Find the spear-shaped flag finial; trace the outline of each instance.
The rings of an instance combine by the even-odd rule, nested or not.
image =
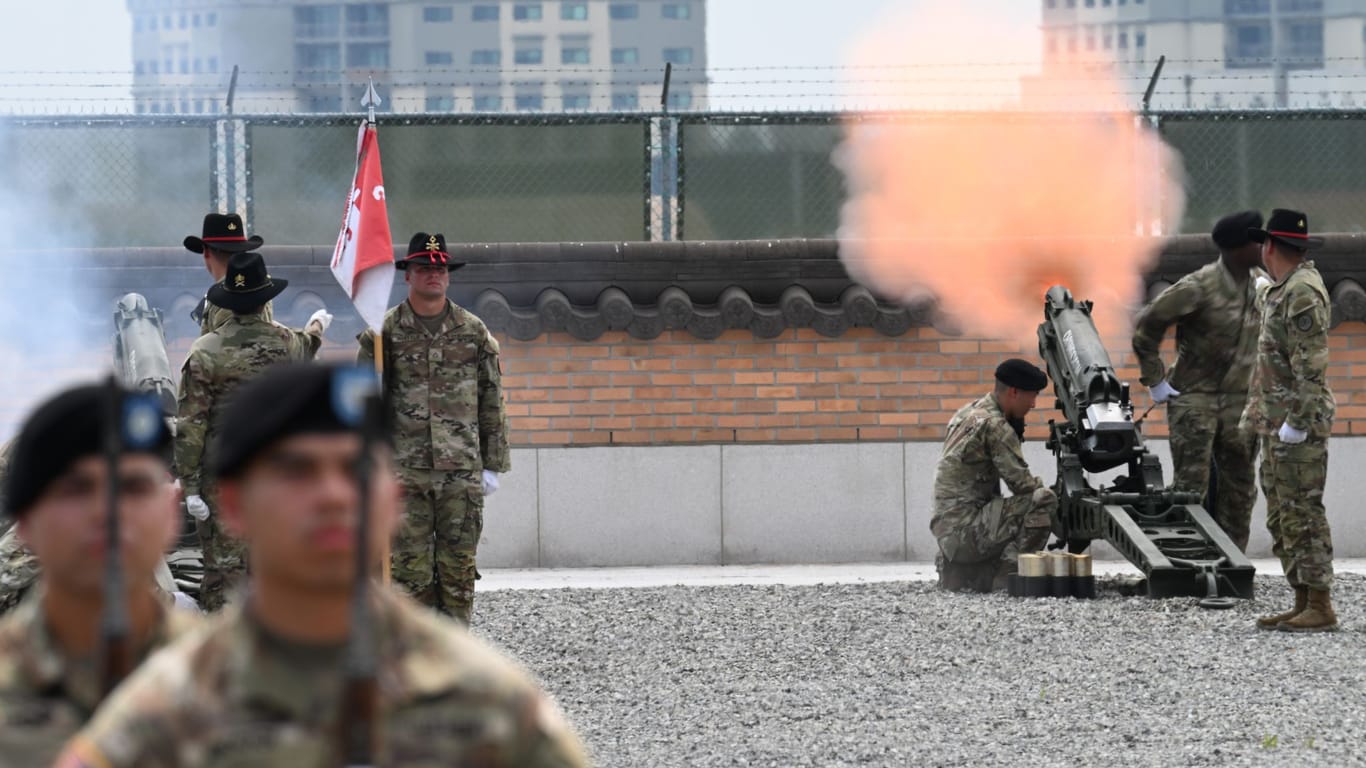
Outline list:
[[[379,97],[374,85],[372,77],[368,83],[367,89],[361,101],[361,106],[368,108],[368,122],[373,125],[375,122],[375,109],[383,100]]]

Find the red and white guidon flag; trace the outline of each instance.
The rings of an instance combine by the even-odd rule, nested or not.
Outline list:
[[[347,199],[343,221],[331,263],[332,272],[368,326],[378,334],[381,329],[395,275],[392,238],[389,226],[376,126],[363,122],[359,132],[356,171]]]

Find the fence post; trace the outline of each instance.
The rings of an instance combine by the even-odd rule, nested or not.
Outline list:
[[[678,198],[679,123],[676,118],[666,115],[651,120],[651,143],[653,151],[651,159],[652,197],[653,210],[651,241],[670,241],[677,238]]]

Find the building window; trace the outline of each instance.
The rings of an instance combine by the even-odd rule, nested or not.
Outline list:
[[[693,48],[664,48],[663,53],[664,61],[670,63],[677,65],[687,65],[693,62]]]
[[[1322,68],[1324,64],[1324,28],[1322,20],[1310,22],[1304,21],[1289,22],[1284,25],[1285,41],[1283,51],[1288,67],[1293,69]]]
[[[495,21],[499,19],[499,5],[474,5],[472,8],[472,21],[478,22]]]
[[[586,2],[562,2],[560,16],[561,20],[570,20],[579,21],[588,19],[588,6]]]
[[[614,48],[611,52],[611,63],[615,65],[626,65],[639,63],[639,55],[638,48]]]
[[[563,107],[564,111],[578,111],[589,110],[591,101],[589,94],[567,94],[562,97]]]
[[[1247,22],[1229,25],[1226,40],[1226,66],[1230,68],[1265,68],[1271,66],[1270,58],[1272,54],[1271,26],[1269,22]]]
[[[453,56],[451,52],[441,51],[425,51],[425,64],[428,66],[450,66],[453,62]]]
[[[189,114],[191,109],[190,102],[188,99],[182,99],[180,102],[180,114]]]
[[[209,57],[207,61],[208,71],[210,73],[218,73],[218,60],[216,56],[214,57]]]
[[[543,53],[541,47],[516,48],[514,55],[514,63],[524,65],[539,65],[543,63]]]
[[[1264,15],[1270,13],[1271,0],[1224,0],[1224,14],[1230,16],[1247,15]]]
[[[144,62],[140,60],[135,62],[135,75],[140,75],[144,74]]]
[[[444,23],[453,21],[454,11],[453,7],[449,6],[428,6],[423,8],[423,21],[429,23]]]
[[[134,32],[139,33],[143,31],[144,25],[144,18],[140,15],[136,15],[134,18]],[[139,103],[139,107],[141,106]]]
[[[295,6],[294,11],[295,37],[300,38],[335,38],[339,36],[341,15],[339,6]]]
[[[195,29],[201,27],[202,23],[202,17],[200,13],[194,13],[192,17],[192,25]]]
[[[154,75],[159,74],[159,64],[157,60],[153,59],[148,62],[148,66],[150,74]]]
[[[691,92],[686,90],[680,91],[671,91],[668,96],[668,107],[671,109],[679,109],[684,110],[691,109],[693,101]]]
[[[470,64],[474,66],[491,66],[495,67],[501,65],[501,51],[496,49],[482,49],[472,51]]]
[[[216,26],[217,17],[215,12],[208,12],[205,16],[205,26],[212,27]]]
[[[351,43],[346,46],[346,68],[381,69],[389,67],[389,43]]]
[[[1095,0],[1085,0],[1085,6],[1089,8],[1091,8],[1095,7]]]
[[[164,14],[162,17],[162,28],[166,30],[172,29],[172,17],[168,14]],[[170,107],[167,112],[174,112],[174,102],[170,102]]]
[[[157,26],[157,17],[154,15],[150,15],[147,19],[147,27],[149,31],[156,31],[158,27]],[[153,104],[153,106],[155,109],[157,105]]]
[[[1145,47],[1146,41],[1146,34],[1140,31],[1135,33],[1134,40],[1136,49]]]
[[[474,96],[473,109],[480,112],[496,112],[501,110],[502,106],[502,98],[498,95],[483,94]]]
[[[194,103],[194,110],[196,114],[204,114],[204,100],[200,99],[196,99]]]
[[[637,93],[633,92],[627,93],[614,93],[612,96],[612,108],[618,111],[631,110],[635,110],[639,108],[639,98]]]
[[[203,63],[201,58],[194,58],[192,64],[192,69],[193,73],[198,74],[202,74],[202,67]]]
[[[426,96],[424,103],[425,112],[447,112],[454,111],[454,96]]]
[[[666,19],[686,20],[691,18],[691,8],[689,3],[664,3],[662,6],[662,17]]]
[[[365,37],[387,37],[389,33],[388,16],[388,5],[374,3],[366,4],[349,4],[345,6],[346,34],[350,36]]]
[[[142,114],[146,112],[146,105],[139,101],[135,106],[135,112],[138,114]]]
[[[341,95],[311,95],[306,102],[306,110],[310,112],[328,112],[335,113],[341,111],[342,99]]]
[[[518,111],[540,111],[543,107],[543,98],[541,94],[537,93],[524,93],[515,95],[515,109]]]
[[[188,28],[188,15],[183,12],[179,14],[178,21],[178,28],[183,30]]]
[[[590,63],[590,49],[583,45],[575,44],[574,47],[562,47],[561,52],[561,64],[586,64]]]
[[[639,7],[637,3],[612,3],[609,7],[609,17],[613,20],[632,20],[639,18]]]
[[[1117,46],[1121,49],[1128,49],[1128,34],[1125,30],[1118,33]]]
[[[152,102],[150,105],[149,113],[154,114],[160,114],[161,110],[160,104],[156,102]]]
[[[515,4],[513,10],[513,16],[515,21],[536,21],[542,19],[542,5],[539,3],[526,3],[524,4]]]

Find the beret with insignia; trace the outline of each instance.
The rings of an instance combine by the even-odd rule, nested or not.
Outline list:
[[[1230,214],[1220,219],[1215,225],[1211,233],[1212,239],[1219,248],[1226,250],[1239,247],[1251,242],[1248,231],[1252,229],[1260,229],[1263,224],[1263,218],[1259,211],[1252,210]]]
[[[360,432],[365,397],[378,392],[378,381],[373,369],[344,364],[324,364],[300,362],[273,366],[235,392],[220,417],[215,441],[210,454],[211,469],[217,477],[230,478],[239,475],[256,455],[279,440],[298,434]]]
[[[5,481],[6,513],[14,518],[22,517],[42,495],[48,486],[80,460],[103,452],[102,440],[109,422],[108,385],[88,384],[65,390],[39,405],[26,419],[13,443],[9,468]],[[155,396],[117,387],[115,394],[120,400],[118,415],[123,453],[151,453],[169,464],[172,437],[160,404]]]
[[[1040,369],[1027,361],[1017,358],[1012,358],[1006,360],[999,365],[995,372],[996,380],[1007,386],[1026,391],[1037,392],[1042,390],[1047,386],[1048,380],[1047,375]]]

